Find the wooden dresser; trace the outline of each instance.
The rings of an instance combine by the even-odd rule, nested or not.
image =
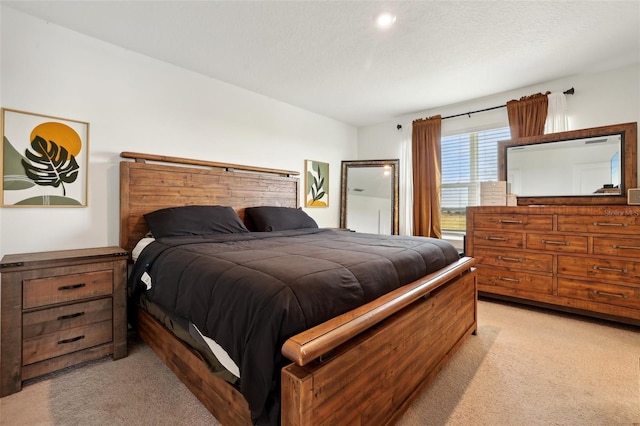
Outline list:
[[[0,397],[19,391],[23,381],[78,363],[112,354],[114,359],[125,357],[127,353],[126,286],[127,266],[127,252],[117,247],[100,248],[8,255],[3,257],[0,267],[1,282],[0,293],[1,312],[0,361]]]
[[[640,325],[640,206],[617,205],[613,206],[529,206],[507,207],[468,207],[467,214],[466,254],[477,259],[477,275],[478,291],[482,295],[524,302]]]

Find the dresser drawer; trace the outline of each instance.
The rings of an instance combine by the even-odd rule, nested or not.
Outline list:
[[[25,280],[23,284],[23,308],[27,309],[42,306],[94,297],[111,295],[113,286],[113,274],[112,270],[99,271],[77,274]]]
[[[640,234],[640,215],[626,216],[628,215],[615,215],[605,215],[583,216],[577,215],[573,216],[559,215],[557,219],[558,223],[558,230],[562,232],[577,232],[608,233],[634,235]]]
[[[585,278],[614,283],[636,284],[640,284],[640,263],[629,261],[614,259],[595,258],[589,257],[565,256],[560,255],[558,258],[558,275],[568,275],[581,278]]]
[[[519,248],[523,248],[524,242],[523,234],[519,232],[508,232],[496,230],[497,231],[481,230],[476,230],[473,234],[473,242],[475,246],[496,247]]]
[[[56,307],[25,313],[23,315],[23,338],[27,339],[59,331],[82,326],[93,323],[112,320],[112,299],[109,297],[106,298]]]
[[[558,295],[564,297],[578,299],[630,308],[640,309],[640,287],[630,287],[619,285],[605,283],[584,281],[562,278],[558,278]]]
[[[479,289],[486,288],[497,287],[507,288],[524,292],[530,292],[546,294],[552,294],[553,290],[553,280],[551,275],[541,275],[533,274],[522,271],[514,271],[482,267],[478,267],[477,282]]]
[[[583,253],[587,253],[588,247],[588,238],[584,236],[549,234],[527,234],[526,245],[526,249],[540,250],[544,250],[556,252]]]
[[[593,238],[593,253],[597,255],[609,255],[621,257],[628,257],[636,259],[640,259],[640,239],[636,239],[616,237],[597,236]]]
[[[553,272],[553,255],[549,254],[512,250],[507,251],[503,250],[494,250],[483,248],[479,248],[475,250],[474,256],[481,265],[509,268],[539,272],[545,272],[549,273]]]
[[[47,334],[30,338],[23,339],[23,365],[26,365],[102,344],[111,342],[113,333],[113,325],[111,320],[108,320]]]
[[[552,215],[537,215],[515,214],[484,214],[480,213],[474,215],[474,226],[479,229],[481,228],[511,230],[535,230],[548,231],[552,230],[552,223],[553,225]]]

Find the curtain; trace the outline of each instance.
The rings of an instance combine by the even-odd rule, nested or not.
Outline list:
[[[568,130],[568,123],[567,108],[566,95],[561,92],[557,93],[550,93],[548,96],[548,109],[544,132],[546,134],[560,132]]]
[[[413,234],[417,236],[424,236],[441,238],[441,202],[440,198],[441,184],[441,116],[438,115],[430,118],[414,121],[412,128],[412,155],[413,177]]]
[[[544,134],[544,130],[548,106],[547,93],[545,94],[540,93],[520,98],[520,100],[511,100],[506,104],[509,123],[512,138],[516,138],[530,136],[535,136]]]
[[[401,136],[401,149],[399,165],[399,233],[401,235],[413,235],[413,203],[412,160],[412,133],[409,127],[410,123],[402,125],[400,132]]]

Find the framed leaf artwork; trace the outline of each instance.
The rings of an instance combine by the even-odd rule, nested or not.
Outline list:
[[[305,199],[305,207],[329,207],[329,165],[330,164],[311,160],[305,160],[305,186],[306,190]]]
[[[2,160],[1,205],[5,207],[87,207],[87,192],[89,135],[89,123],[85,122],[2,108],[2,119],[3,153]]]

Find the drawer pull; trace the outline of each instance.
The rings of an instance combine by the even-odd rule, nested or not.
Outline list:
[[[485,240],[494,241],[508,241],[508,238],[498,237],[487,236],[486,238],[485,236]]]
[[[84,283],[78,283],[80,284],[67,285],[59,287],[58,286],[58,290],[71,290],[81,288],[87,285]]]
[[[559,241],[547,240],[543,239],[540,241],[544,244],[557,245],[562,245],[569,246],[570,244],[569,242],[563,241]]]
[[[601,296],[611,297],[620,298],[626,299],[627,297],[626,295],[622,294],[613,293],[605,292],[597,290],[593,290],[594,294]]]
[[[500,260],[512,262],[521,262],[524,260],[521,258],[515,258],[500,256],[498,256],[499,261]]]
[[[519,279],[506,277],[498,276],[498,280],[511,282],[515,282],[519,283],[523,280]]]
[[[77,312],[77,313],[65,315],[58,316],[57,319],[58,320],[63,320],[76,318],[84,315],[86,313],[84,312]]]
[[[594,222],[593,225],[596,226],[621,226],[625,227],[629,225],[625,223],[618,223],[600,222]]]
[[[626,274],[628,272],[627,269],[619,268],[615,268],[605,267],[594,265],[593,268],[595,270],[605,271],[612,272],[617,272]]]
[[[640,246],[633,246],[615,245],[614,243],[613,248],[616,249],[625,249],[640,250]]]
[[[85,338],[84,334],[80,336],[74,337],[75,338],[64,339],[57,342],[59,344],[63,344],[75,342],[81,340]]]
[[[498,221],[499,223],[508,224],[523,224],[523,221],[521,220],[515,220],[503,219],[499,219]]]

